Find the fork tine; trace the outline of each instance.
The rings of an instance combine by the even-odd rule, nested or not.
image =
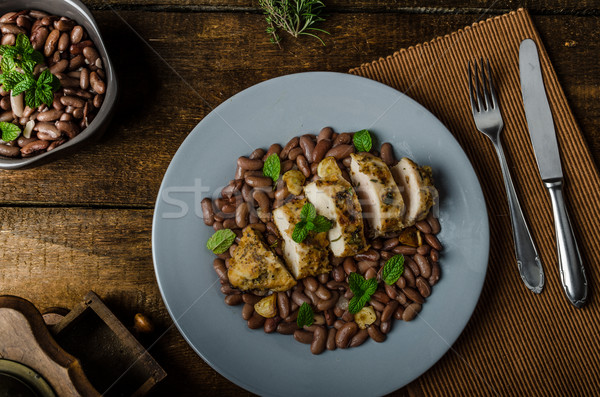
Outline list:
[[[473,90],[473,85],[472,74],[471,63],[472,62],[468,61],[468,77],[469,95],[472,111],[475,114],[478,110],[478,106],[475,100]]]
[[[487,63],[487,70],[489,78],[489,82],[491,98],[492,102],[492,107],[495,108],[498,106],[498,102],[494,88],[492,76],[490,62],[488,58]]]
[[[488,110],[484,108],[484,101],[481,95],[480,81],[479,76],[479,67],[477,61],[475,61],[474,64],[474,72],[475,88],[475,92],[478,104],[478,108],[480,112]]]
[[[491,94],[490,94],[492,83],[491,79],[491,75],[488,68],[488,72],[486,75],[486,70],[483,58],[480,58],[481,69],[482,79],[483,95],[485,102],[486,106],[486,110],[493,108],[492,103]],[[490,89],[487,89],[489,85]],[[489,66],[489,60],[488,63]]]

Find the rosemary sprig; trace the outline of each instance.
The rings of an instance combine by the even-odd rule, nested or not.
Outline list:
[[[315,24],[325,20],[319,15],[324,7],[324,3],[320,0],[259,0],[260,7],[264,10],[266,20],[268,25],[266,32],[271,36],[271,42],[279,44],[281,39],[278,33],[278,29],[284,30],[296,38],[301,35],[311,36],[317,39],[324,45],[326,45],[321,38],[314,33],[319,32],[329,34],[327,31],[314,27]]]

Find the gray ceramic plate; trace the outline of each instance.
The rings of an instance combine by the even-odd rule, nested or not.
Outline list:
[[[487,268],[489,240],[488,220],[483,196],[476,176],[464,152],[446,128],[428,111],[406,96],[387,86],[364,78],[338,73],[312,72],[285,76],[267,81],[249,88],[227,100],[202,120],[182,144],[168,168],[159,193],[153,223],[153,256],[158,283],[165,303],[180,332],[200,356],[220,373],[243,388],[262,395],[333,395],[360,396],[385,394],[403,386],[422,374],[447,352],[467,323],[478,300]],[[318,356],[312,355],[308,346],[294,341],[292,337],[249,330],[240,315],[241,307],[230,307],[224,304],[212,263],[214,255],[205,248],[205,242],[214,231],[201,220],[200,200],[207,195],[215,195],[233,176],[237,156],[249,154],[255,147],[266,147],[275,142],[285,144],[291,137],[309,132],[315,133],[328,124],[338,131],[354,131],[368,127],[380,140],[393,143],[397,156],[409,156],[421,164],[431,164],[440,194],[441,240],[445,247],[441,261],[442,278],[426,303],[420,316],[411,323],[396,322],[386,342],[379,344],[370,341],[357,348],[324,352]]]

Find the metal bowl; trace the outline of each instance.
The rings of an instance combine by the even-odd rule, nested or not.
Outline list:
[[[75,151],[83,145],[97,140],[105,131],[112,117],[116,103],[118,90],[115,72],[95,20],[87,7],[78,0],[1,0],[0,5],[0,16],[7,12],[28,9],[34,9],[44,11],[56,15],[71,18],[84,28],[95,45],[102,59],[106,76],[106,94],[102,105],[93,121],[74,138],[59,146],[51,151],[42,153],[28,158],[19,158],[15,159],[0,157],[0,169],[18,169],[35,167],[64,156]]]

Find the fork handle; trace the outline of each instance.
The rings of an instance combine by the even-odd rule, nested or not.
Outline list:
[[[541,262],[536,247],[532,238],[517,197],[501,143],[499,141],[494,143],[500,162],[509,205],[510,216],[514,240],[517,263],[520,275],[523,281],[528,288],[535,293],[540,293],[544,285],[544,274]]]

